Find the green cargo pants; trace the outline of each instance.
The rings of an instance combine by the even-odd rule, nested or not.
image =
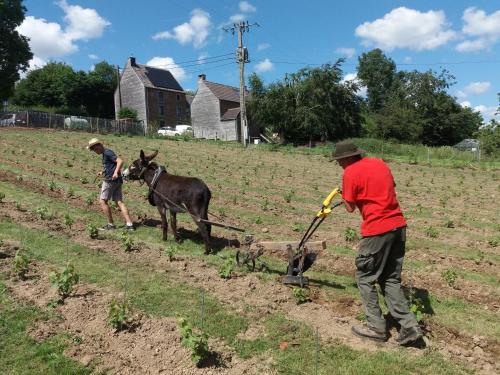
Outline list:
[[[365,237],[360,241],[359,252],[355,261],[357,270],[356,279],[365,310],[368,325],[373,329],[379,332],[386,332],[386,322],[382,314],[378,301],[378,295],[375,285],[376,281],[380,285],[383,296],[390,313],[403,328],[410,328],[418,325],[414,315],[409,309],[408,303],[401,286],[401,275],[403,260],[405,253],[406,228],[399,228],[392,231],[375,236]]]

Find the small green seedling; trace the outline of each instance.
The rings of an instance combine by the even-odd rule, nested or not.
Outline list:
[[[35,208],[35,213],[38,217],[39,219],[44,220],[50,219],[52,216],[49,212],[47,208],[48,207],[43,206],[36,209]]]
[[[438,230],[435,228],[431,226],[425,230],[425,233],[428,237],[433,238],[437,238],[439,234]]]
[[[88,178],[86,177],[82,177],[79,179],[82,184],[88,184],[89,182]]]
[[[410,310],[410,311],[414,313],[417,322],[421,322],[424,316],[425,311],[425,307],[421,299],[413,295],[411,299]]]
[[[5,197],[5,193],[1,192],[0,193],[0,203],[4,203],[2,202]]]
[[[455,270],[451,269],[448,269],[441,274],[443,279],[444,279],[449,286],[453,286],[458,276]]]
[[[500,241],[500,237],[494,237],[496,238],[492,238],[488,240],[488,244],[492,247],[497,247],[499,245]]]
[[[445,223],[445,227],[448,228],[455,228],[455,225],[453,221],[451,220],[447,220]]]
[[[230,256],[225,262],[219,269],[219,276],[224,279],[229,279],[231,278],[234,267],[234,262],[232,258]]]
[[[124,231],[121,235],[121,239],[122,245],[125,251],[127,252],[132,251],[134,246],[134,242],[130,236],[125,232]]]
[[[16,201],[15,204],[15,208],[19,211],[23,210],[22,209],[21,203],[18,201]]]
[[[90,238],[93,239],[97,239],[98,237],[98,227],[93,224],[89,223],[86,227],[87,232]]]
[[[171,262],[175,259],[175,254],[177,251],[177,247],[172,245],[167,245],[165,250],[165,254]]]
[[[50,191],[54,191],[58,188],[57,187],[56,183],[52,180],[48,183],[48,187]]]
[[[352,228],[348,227],[345,230],[345,234],[344,232],[346,242],[353,242],[359,240],[359,236],[356,230]]]
[[[192,328],[185,318],[178,318],[178,324],[181,335],[181,341],[182,345],[190,349],[191,349],[191,358],[194,363],[198,366],[209,356],[208,343],[208,336],[204,333],[194,333]]]
[[[66,194],[67,197],[70,198],[74,196],[75,194],[73,187],[69,186],[71,187],[68,187]]]
[[[284,199],[286,203],[291,203],[292,199],[294,195],[294,191],[292,190],[288,192],[284,195]]]
[[[29,271],[29,258],[25,255],[21,253],[21,250],[17,250],[14,258],[12,264],[12,270],[14,274],[22,280],[26,279],[26,275]]]
[[[108,322],[116,331],[120,331],[126,328],[128,325],[130,310],[129,304],[125,301],[120,302],[114,299],[110,303],[108,313]]]
[[[297,304],[301,304],[305,303],[309,301],[309,292],[307,288],[294,287],[292,290],[292,294],[295,299]]]
[[[56,288],[61,300],[62,301],[72,293],[74,285],[78,283],[79,279],[79,275],[76,273],[73,265],[68,263],[65,267],[61,272],[54,271],[49,274],[49,280],[52,286]]]
[[[71,231],[71,228],[74,222],[72,217],[67,213],[65,213],[63,220],[64,225],[66,225]]]

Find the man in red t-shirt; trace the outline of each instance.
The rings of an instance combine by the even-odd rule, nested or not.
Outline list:
[[[362,157],[363,151],[350,142],[338,142],[333,157],[344,170],[342,188],[342,194],[346,210],[351,213],[358,207],[362,217],[361,232],[362,237],[356,259],[356,279],[366,314],[367,325],[357,325],[352,327],[352,331],[355,335],[379,341],[386,341],[388,337],[386,323],[378,302],[378,295],[375,285],[378,282],[391,316],[397,320],[401,327],[397,341],[402,345],[410,344],[422,338],[422,334],[414,315],[409,309],[408,302],[401,288],[401,270],[405,252],[406,222],[396,197],[394,179],[388,166],[380,159]]]

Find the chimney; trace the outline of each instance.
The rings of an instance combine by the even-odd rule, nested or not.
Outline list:
[[[136,61],[135,57],[131,56],[129,58],[129,64],[132,66],[136,66]]]
[[[200,81],[204,81],[206,80],[206,76],[205,74],[202,74],[198,75],[199,82]]]

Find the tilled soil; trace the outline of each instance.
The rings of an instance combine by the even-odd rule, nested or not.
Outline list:
[[[156,270],[169,273],[169,277],[207,290],[213,295],[229,310],[252,317],[255,322],[246,334],[250,337],[263,329],[259,324],[259,319],[268,314],[280,312],[292,320],[306,323],[319,331],[322,339],[327,342],[339,341],[355,349],[370,350],[391,350],[397,347],[394,338],[398,333],[393,329],[391,339],[385,344],[378,346],[355,337],[350,332],[350,326],[358,322],[353,318],[360,310],[359,302],[352,298],[342,297],[332,301],[325,298],[322,291],[312,289],[312,302],[298,306],[291,298],[290,290],[278,282],[265,282],[255,274],[236,274],[234,278],[226,280],[220,278],[217,271],[200,259],[182,256],[177,256],[175,261],[169,262],[166,258],[144,245],[139,252],[130,253],[132,263],[150,266]],[[450,358],[459,359],[486,374],[493,374],[497,370],[495,362],[499,352],[498,342],[489,342],[484,338],[472,337],[464,333],[456,333],[452,342],[449,341],[450,335],[446,328],[433,325],[428,327],[430,340],[426,343]],[[143,353],[148,346],[159,347],[151,333],[142,335],[139,328],[133,333],[128,332],[97,335],[86,331],[86,337],[92,338],[87,352],[77,358],[84,363],[89,363],[97,357],[90,353],[101,353],[100,358],[111,357],[112,366],[118,366],[122,373],[134,373],[135,364],[128,360],[130,353]],[[105,311],[111,295],[94,288],[82,286],[77,292],[73,302],[68,305],[75,304],[74,314],[81,314],[83,309],[88,312],[89,316],[68,315],[57,329],[66,329],[68,324],[72,332],[84,332],[84,327],[98,325],[107,333]],[[81,230],[69,231],[60,225],[40,221],[30,213],[17,211],[11,204],[5,202],[2,216],[11,218],[15,221],[32,228],[56,231],[94,250],[103,250],[120,259],[123,251],[116,241],[109,239],[93,241]],[[175,322],[171,319],[154,319],[141,316],[138,320],[138,327],[145,326],[152,333],[156,326],[160,332],[165,330],[167,339],[164,345],[178,345],[178,335],[175,331]],[[214,340],[214,345],[224,349],[222,357],[229,364],[226,369],[214,368],[214,371],[233,371],[240,363],[232,351]],[[46,291],[35,299],[44,303],[50,299],[46,280],[42,279],[31,286],[35,292],[39,287]],[[111,351],[113,341],[118,336],[130,345],[121,353]],[[198,371],[194,366],[187,364],[180,359],[172,360],[185,371]],[[139,356],[153,358],[153,362],[158,361],[158,355],[136,354]],[[422,355],[422,350],[409,349],[410,355]],[[144,371],[150,371],[152,364],[142,364]],[[252,364],[249,368],[254,369],[259,360],[251,359]],[[253,306],[252,313],[244,312],[247,305]],[[83,229],[83,223],[75,223],[73,227]],[[24,296],[21,291],[19,297],[30,300],[30,295]],[[174,373],[194,374],[199,372],[169,372]],[[167,367],[155,367],[153,371],[159,371]],[[157,363],[170,364],[169,359]],[[136,344],[141,342],[141,348],[134,349]],[[165,346],[163,352],[170,352],[171,349]],[[14,291],[27,288],[12,287]],[[214,374],[239,372],[211,372]],[[67,305],[60,307],[63,314]],[[139,333],[138,339],[132,338]]]

